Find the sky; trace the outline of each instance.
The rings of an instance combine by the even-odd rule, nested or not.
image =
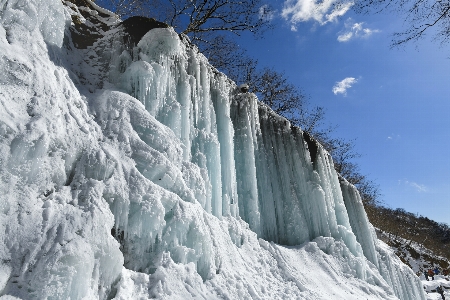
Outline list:
[[[323,1],[319,6],[314,0],[286,0],[272,3],[276,10],[272,20],[275,28],[265,33],[264,38],[256,40],[247,36],[238,40],[240,46],[247,50],[249,55],[258,59],[261,66],[273,67],[279,71],[284,71],[290,81],[303,90],[312,104],[324,107],[326,111],[326,121],[339,126],[334,135],[348,139],[355,139],[355,150],[363,156],[357,160],[362,173],[379,185],[384,205],[391,208],[402,208],[412,213],[422,215],[439,222],[450,224],[450,81],[450,47],[441,45],[430,38],[411,43],[401,48],[391,49],[392,34],[406,28],[400,15],[386,13],[370,15],[356,13],[346,7],[339,11],[332,12],[327,6],[334,0]]]

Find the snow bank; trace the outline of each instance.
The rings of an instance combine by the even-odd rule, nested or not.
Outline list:
[[[88,13],[82,24],[91,26],[92,17],[104,12],[89,1],[77,10],[68,1],[64,7],[60,1],[32,1],[0,0],[0,86],[0,230],[6,234],[0,236],[0,298],[43,299],[118,299],[153,298],[188,299],[192,298],[253,299],[426,299],[417,277],[374,237],[356,190],[344,181],[340,182],[327,152],[301,131],[257,101],[254,95],[237,91],[235,84],[209,65],[205,57],[170,28],[159,28],[149,31],[134,48],[120,43],[124,33],[119,27],[113,27],[86,49],[75,49],[69,29],[70,14]]]
[[[4,29],[12,31],[15,29],[31,32],[37,29],[39,30],[45,42],[49,44],[53,44],[59,47],[62,46],[65,28],[65,24],[68,19],[61,2],[49,0],[31,0],[27,1],[15,0],[2,0],[0,3],[0,7],[2,7],[1,23]]]
[[[99,126],[93,121],[86,105],[86,100],[75,87],[62,61],[63,34],[68,20],[60,1],[1,1],[0,51],[1,55],[0,68],[1,138],[0,187],[1,193],[0,204],[1,210],[0,229],[3,233],[0,238],[1,271],[0,294],[9,294],[24,299],[37,298],[80,299],[84,297],[106,297],[120,274],[123,260],[118,243],[110,234],[110,228],[114,226],[114,217],[101,195],[105,187],[104,182],[81,176],[77,162],[102,148],[99,143],[103,136]]]

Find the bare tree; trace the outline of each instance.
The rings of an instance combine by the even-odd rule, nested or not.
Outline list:
[[[261,0],[169,0],[164,11],[168,11],[169,13],[165,20],[169,24],[183,33],[188,35],[193,33],[194,39],[201,38],[202,33],[218,31],[225,31],[234,33],[239,35],[242,32],[247,31],[256,33],[269,23],[267,17],[271,10],[262,4]],[[172,9],[168,9],[169,4]]]
[[[216,35],[207,42],[197,41],[197,44],[201,52],[207,57],[209,62],[216,68],[227,75],[230,78],[236,82],[247,82],[257,68],[258,61],[249,57],[244,49],[240,48],[236,42],[228,37],[223,35]]]
[[[111,9],[121,17],[140,16],[151,17],[164,22],[172,26],[180,33],[188,35],[192,41],[209,60],[211,64],[231,77],[238,77],[238,70],[240,66],[248,63],[253,66],[257,66],[255,60],[248,59],[244,52],[231,37],[247,32],[260,36],[266,29],[271,28],[270,20],[273,13],[269,5],[263,3],[264,0],[97,0],[97,4],[104,5]]]
[[[144,5],[144,0],[92,0],[97,4],[101,6],[109,9],[113,11],[117,15],[122,18],[129,16],[142,15],[147,16],[144,12],[145,12]]]
[[[246,82],[250,85],[251,91],[258,95],[260,100],[271,107],[274,111],[290,120],[293,125],[298,126],[310,136],[319,143],[330,153],[333,158],[335,168],[338,173],[351,183],[355,185],[359,191],[363,201],[366,204],[376,205],[380,204],[380,196],[379,187],[365,175],[360,172],[359,166],[354,160],[362,156],[355,151],[355,140],[348,141],[341,138],[333,137],[336,126],[329,125],[325,120],[325,108],[317,106],[312,107],[303,92],[298,89],[295,85],[291,84],[285,75],[270,68],[258,69],[256,63],[250,59],[243,57],[241,61],[246,62],[238,71],[240,82]]]
[[[253,91],[260,95],[261,100],[272,108],[277,113],[285,116],[295,122],[296,117],[295,112],[303,109],[304,100],[304,96],[295,86],[288,82],[287,78],[283,74],[276,71],[273,69],[265,68],[253,79]]]
[[[404,31],[400,32],[394,33],[394,38],[392,42],[392,46],[398,46],[410,41],[416,41],[424,37],[426,33],[433,29],[435,30],[434,34],[434,38],[442,43],[449,43],[450,35],[450,0],[358,0],[355,7],[358,12],[368,13],[374,10],[377,13],[387,10],[393,11],[404,15],[407,27]]]
[[[274,111],[290,120],[293,125],[298,126],[308,133],[313,138],[323,145],[332,155],[338,153],[337,151],[346,145],[342,140],[331,137],[336,127],[328,124],[325,120],[325,108],[318,106],[312,106],[309,101],[308,97],[303,92],[290,82],[284,74],[268,67],[261,70],[249,68],[250,72],[246,74],[248,82],[252,91],[258,95],[260,100],[271,107]],[[354,157],[347,157],[349,159]]]
[[[359,165],[354,161],[362,155],[355,151],[355,140],[345,140],[341,138],[330,138],[333,132],[328,132],[324,135],[318,135],[317,139],[331,155],[333,159],[335,170],[350,183],[356,186],[365,205],[381,205],[379,186],[365,175],[360,172]]]
[[[259,33],[270,26],[270,18],[272,11],[268,5],[263,3],[262,0],[97,0],[97,3],[111,8],[114,12],[123,17],[134,15],[139,15],[149,17],[153,17],[168,24],[173,27],[179,32],[190,36],[192,40],[211,40],[208,38],[205,39],[205,34],[217,32],[225,32],[239,35],[243,32]]]

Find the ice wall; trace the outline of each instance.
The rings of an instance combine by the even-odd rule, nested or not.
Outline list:
[[[119,48],[111,72],[112,76],[111,80],[124,89],[130,94],[140,100],[150,114],[158,121],[170,128],[182,144],[183,155],[178,158],[170,157],[180,167],[182,162],[188,162],[205,171],[205,182],[208,187],[209,194],[202,203],[205,210],[217,216],[236,216],[237,208],[236,175],[234,163],[233,135],[234,131],[230,117],[230,99],[233,85],[224,75],[214,71],[203,56],[197,53],[195,49],[187,47],[173,30],[157,28],[150,31],[144,36],[135,49]],[[121,70],[115,67],[120,66]]]
[[[345,239],[355,255],[360,251],[352,232],[337,178],[331,159],[321,146],[313,143],[316,153],[312,156],[301,129],[291,126],[287,120],[277,115],[266,106],[257,102],[256,98],[250,94],[238,94],[233,98],[232,109],[233,123],[236,131],[235,138],[235,155],[238,177],[245,183],[238,186],[238,193],[244,204],[240,205],[240,216],[249,223],[251,228],[260,233],[263,238],[287,245],[301,244],[318,236],[331,236]],[[243,213],[241,207],[245,208]]]
[[[180,37],[170,28],[156,28],[145,34],[137,45],[123,45],[124,31],[114,21],[102,23],[91,46],[78,50],[73,42],[75,21],[92,26],[101,18],[114,20],[113,14],[97,7],[91,0],[61,2],[56,0],[0,0],[0,105],[0,227],[0,282],[0,296],[11,295],[25,299],[103,299],[133,295],[139,285],[146,297],[213,298],[232,298],[237,295],[258,299],[288,298],[319,299],[327,295],[313,290],[318,284],[301,278],[309,276],[284,264],[285,259],[303,259],[311,265],[335,264],[326,273],[334,272],[354,279],[354,286],[361,287],[352,297],[344,296],[335,299],[357,299],[366,294],[365,287],[380,298],[393,299],[392,292],[401,299],[423,299],[424,295],[410,270],[397,267],[402,264],[374,238],[356,189],[344,181],[340,182],[328,153],[306,134],[259,102],[253,94],[238,92],[235,84],[211,66],[186,37]]]
[[[329,155],[319,146],[313,163],[301,130],[290,126],[289,122],[273,113],[269,108],[259,103],[254,95],[237,93],[233,84],[209,65],[204,57],[181,41],[172,29],[161,29],[157,28],[147,33],[134,50],[120,49],[115,65],[120,65],[123,72],[113,72],[113,81],[139,100],[156,120],[170,128],[175,135],[182,143],[183,156],[167,156],[180,170],[182,162],[189,162],[206,171],[208,184],[211,188],[211,195],[205,198],[204,209],[218,217],[238,213],[261,237],[284,244],[292,245],[301,243],[319,236],[345,237],[354,252],[358,252],[356,241],[352,235],[338,180]]]
[[[248,223],[251,230],[263,239],[286,245],[298,245],[321,236],[342,240],[355,257],[365,257],[376,266],[380,268],[375,238],[356,189],[344,180],[340,181],[335,171],[331,157],[321,146],[299,128],[291,126],[289,121],[277,115],[268,107],[260,103],[253,94],[241,93],[221,74],[214,70],[186,39],[183,43],[171,29],[153,29],[144,36],[133,52],[134,58],[130,59],[130,49],[120,49],[117,65],[127,65],[123,72],[113,72],[116,77],[111,79],[123,87],[127,92],[137,98],[156,119],[170,128],[181,142],[184,150],[183,161],[205,170],[207,183],[212,189],[202,204],[204,209],[216,216],[238,216]],[[357,269],[357,276],[362,279],[366,278],[364,261]],[[409,299],[402,296],[405,291],[400,288],[395,292],[400,298]],[[403,278],[401,273],[393,270],[395,278]],[[408,283],[418,285],[413,280]]]

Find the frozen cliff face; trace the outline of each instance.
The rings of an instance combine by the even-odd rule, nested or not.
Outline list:
[[[155,28],[146,33],[134,44],[113,14],[86,0],[69,1],[45,0],[38,1],[0,0],[0,233],[0,282],[0,298],[43,299],[189,299],[193,298],[228,299],[425,299],[419,280],[385,245],[377,241],[355,188],[337,176],[330,156],[306,134],[258,102],[254,95],[237,91],[235,84],[214,69],[185,37],[180,37],[170,28]]]
[[[0,3],[0,152],[0,228],[0,296],[9,294],[25,299],[35,298],[78,299],[85,297],[106,297],[121,271],[123,258],[118,243],[109,233],[110,227],[114,226],[114,217],[111,211],[103,209],[107,204],[101,196],[104,184],[91,178],[78,176],[82,167],[79,162],[96,156],[101,157],[102,147],[100,142],[103,137],[101,130],[88,112],[86,98],[79,93],[63,64],[63,36],[66,25],[70,24],[70,17],[60,1],[2,1]],[[111,172],[104,164],[105,176]],[[82,190],[75,185],[83,186]]]

